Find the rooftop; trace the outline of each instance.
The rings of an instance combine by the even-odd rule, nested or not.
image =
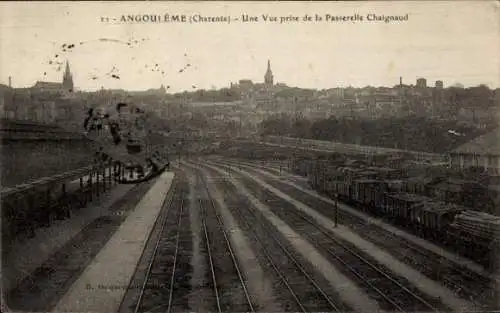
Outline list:
[[[431,198],[424,196],[419,195],[410,193],[393,193],[389,194],[390,197],[408,202],[427,202],[431,201]]]
[[[37,88],[45,88],[58,89],[62,89],[63,87],[63,83],[53,82],[37,81],[35,85],[32,87]]]
[[[460,185],[455,184],[445,181],[434,185],[433,188],[457,193],[463,191],[464,186]]]
[[[361,171],[357,174],[361,175],[365,175],[367,176],[372,175],[376,175],[379,173],[375,171],[371,171],[365,170],[367,171]]]
[[[492,131],[476,138],[460,146],[451,152],[457,154],[470,154],[491,155],[495,155],[500,156],[500,144],[499,146],[500,138],[500,128],[497,128]]]
[[[388,172],[395,172],[398,170],[396,169],[384,167],[368,167],[368,169],[373,171]]]
[[[436,201],[428,201],[430,202],[425,202],[425,204],[419,209],[422,210],[442,213],[455,212],[461,212],[467,209],[458,205]]]
[[[355,181],[356,183],[365,184],[384,184],[385,182],[380,180],[374,179],[356,179]]]

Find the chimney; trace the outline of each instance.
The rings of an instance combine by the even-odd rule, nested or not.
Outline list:
[[[400,77],[400,83],[399,84],[401,88],[403,84],[402,81],[402,77]]]
[[[12,86],[12,78],[10,75],[9,77],[8,80],[9,78],[9,82],[8,85],[10,89]]]

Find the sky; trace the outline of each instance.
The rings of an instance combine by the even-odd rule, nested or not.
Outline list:
[[[443,80],[446,87],[460,82],[467,87],[485,84],[493,88],[500,87],[500,1],[425,2],[421,1],[397,2],[365,2],[287,2],[283,3],[247,2],[135,2],[127,3],[105,2],[29,2],[0,2],[0,83],[7,84],[10,75],[13,87],[28,87],[39,81],[61,81],[66,59],[70,63],[76,90],[112,89],[141,90],[169,86],[171,92],[186,90],[220,88],[242,79],[250,79],[257,83],[263,80],[269,58],[275,81],[292,86],[321,89],[350,86],[392,86],[399,83],[400,75],[406,84],[414,84],[418,77],[425,77],[431,86],[437,80]],[[231,16],[231,23],[154,23],[120,22],[121,15],[174,15]],[[367,21],[367,14],[409,16],[407,21],[390,23]],[[360,22],[325,22],[326,15],[359,15],[365,19]],[[299,22],[280,23],[279,18],[289,15],[299,17]],[[242,14],[259,17],[257,22],[241,22]],[[261,17],[265,14],[278,17],[277,22],[265,22]],[[304,15],[313,16],[313,21],[301,21]],[[314,21],[316,14],[322,17],[323,21]],[[109,22],[101,21],[108,16]]]

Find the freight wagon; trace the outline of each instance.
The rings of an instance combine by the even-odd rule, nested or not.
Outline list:
[[[500,217],[485,213],[471,210],[467,210],[456,215],[452,223],[450,223],[448,231],[448,240],[459,248],[461,252],[467,255],[475,254],[486,255],[493,251],[492,260],[495,260],[498,256],[494,254],[500,242]]]
[[[385,181],[369,179],[358,179],[351,182],[336,180],[331,182],[325,193],[331,195],[336,194],[341,200],[373,215],[384,217],[396,225],[407,228],[419,235],[450,246],[454,249],[481,262],[493,247],[498,244],[498,231],[487,231],[485,226],[481,227],[476,221],[463,222],[470,220],[470,212],[474,212],[467,208],[456,204],[443,202],[426,196],[403,192],[392,192],[389,184]],[[482,212],[484,220],[496,220],[494,216]]]

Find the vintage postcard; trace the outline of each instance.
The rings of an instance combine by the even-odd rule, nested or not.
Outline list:
[[[500,152],[500,1],[459,1],[253,2],[249,1],[57,2],[9,2],[0,3],[1,249],[1,299],[3,312],[356,312],[489,312],[499,310]]]

